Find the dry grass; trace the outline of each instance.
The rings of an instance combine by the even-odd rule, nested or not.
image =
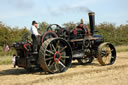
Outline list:
[[[7,64],[5,65],[10,64],[12,63],[12,56],[0,56],[0,65],[4,65]]]
[[[123,46],[125,45],[121,46],[116,46],[116,51],[119,52],[124,52],[128,51],[128,45]]]
[[[56,74],[49,74],[49,75],[38,72],[32,73],[28,73],[23,69],[16,68],[12,68],[12,65],[1,65],[0,68],[0,85],[128,85],[128,62],[128,58],[127,56],[128,52],[121,52],[117,54],[118,56],[116,62],[112,65],[105,66],[101,66],[97,61],[95,61],[90,65],[81,65],[74,62],[72,65],[73,66],[66,71],[67,72]]]

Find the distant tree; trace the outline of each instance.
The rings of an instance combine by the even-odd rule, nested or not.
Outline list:
[[[43,31],[44,33],[47,27],[48,29],[49,24],[46,22],[43,22],[39,23],[39,31],[42,35]]]
[[[115,26],[115,24],[109,23],[103,23],[99,24],[95,26],[96,30],[98,30],[98,33],[96,34],[99,34],[103,36],[105,41],[107,42],[111,42],[116,45],[119,45],[128,44],[128,24],[125,25]],[[22,40],[22,41],[26,41],[28,39],[26,38],[31,39],[30,33],[28,29],[25,27],[22,28],[16,27],[13,28],[5,25],[1,22],[0,23],[0,46],[4,46],[8,44],[8,45],[12,45],[14,42],[18,42]],[[66,23],[64,23],[63,26],[65,28],[68,30],[75,28],[76,28],[76,26],[80,23],[68,22]],[[43,23],[39,23],[40,30],[39,28],[40,35],[41,34],[44,32],[45,32],[46,28],[48,28],[49,24],[46,22],[41,22]],[[89,24],[86,25],[89,26]]]
[[[68,22],[63,24],[64,28],[66,28],[68,30],[75,28],[76,28],[76,23],[72,22]]]
[[[8,29],[4,24],[3,25],[1,21],[0,23],[0,46],[4,46],[3,45],[8,43],[9,30]]]

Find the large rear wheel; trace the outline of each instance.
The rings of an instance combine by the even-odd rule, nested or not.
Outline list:
[[[98,60],[101,65],[111,65],[115,62],[116,58],[116,50],[114,46],[110,43],[102,43],[98,48],[97,58]]]
[[[60,73],[65,71],[70,67],[72,59],[72,51],[70,46],[64,39],[56,38],[52,38],[47,40],[42,44],[42,45],[39,52],[39,61],[41,68],[43,68],[46,72],[55,73]]]

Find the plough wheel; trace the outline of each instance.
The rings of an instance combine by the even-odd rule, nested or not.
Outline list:
[[[106,42],[108,43],[102,43],[98,48],[97,58],[100,64],[103,65],[111,65],[115,62],[116,58],[116,50],[114,46],[110,43]]]
[[[42,44],[42,45],[39,52],[39,61],[41,68],[45,70],[46,72],[55,73],[60,73],[65,71],[70,67],[72,59],[72,51],[70,46],[65,40],[58,38],[52,38],[47,40]]]

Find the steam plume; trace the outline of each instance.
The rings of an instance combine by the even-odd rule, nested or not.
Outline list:
[[[49,12],[53,15],[51,16],[57,16],[63,14],[63,13],[72,12],[85,13],[93,12],[87,7],[85,6],[77,6],[73,7],[65,5],[66,6],[61,7],[57,9],[55,9],[50,7],[48,8]]]

